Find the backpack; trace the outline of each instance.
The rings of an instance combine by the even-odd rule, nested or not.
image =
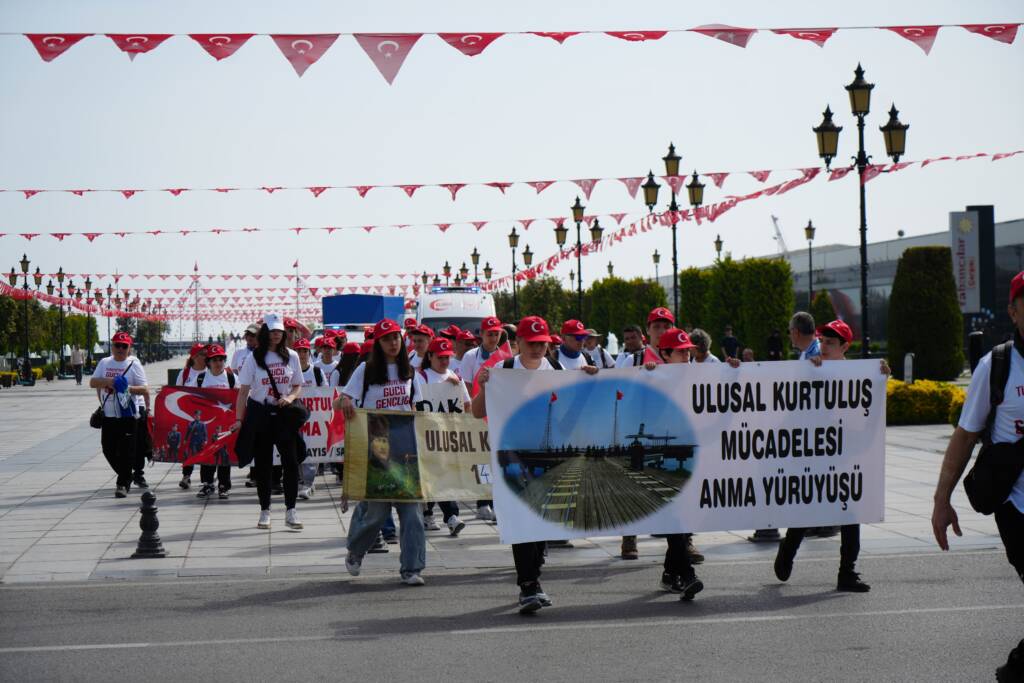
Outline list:
[[[322,386],[323,382],[323,374],[321,369],[317,366],[313,366],[314,378],[316,386]]]
[[[992,432],[997,408],[1005,399],[1005,388],[1009,375],[1013,340],[993,347],[990,369],[990,411],[982,437],[982,445],[974,464],[964,479],[963,484],[970,503],[977,512],[986,515],[994,513],[1008,497],[1024,466],[1024,454],[1021,442],[992,444]]]
[[[596,363],[587,351],[581,349],[581,354],[582,354],[588,366],[596,367]]]
[[[233,389],[235,387],[236,379],[234,374],[230,368],[225,368],[228,378],[228,382],[229,388]],[[196,377],[197,388],[201,388],[203,384],[206,374],[205,370],[198,374],[197,379]]]
[[[504,360],[501,366],[505,369],[513,369],[514,365],[515,357]],[[558,359],[546,358],[551,365],[553,370],[563,370],[562,365],[556,360]]]

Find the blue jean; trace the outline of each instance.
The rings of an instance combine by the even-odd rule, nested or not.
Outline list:
[[[425,567],[425,533],[422,520],[422,503],[394,503],[371,501],[363,501],[356,506],[351,521],[347,542],[348,552],[355,558],[362,558],[372,545],[385,521],[390,518],[392,505],[397,509],[401,528],[400,543],[400,570],[403,577],[421,572]]]
[[[306,487],[311,487],[313,486],[318,469],[318,463],[315,462],[311,463],[304,463],[306,462],[300,464],[300,471],[302,483]]]

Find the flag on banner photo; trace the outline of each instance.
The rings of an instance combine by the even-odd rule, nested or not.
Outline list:
[[[207,464],[214,464],[218,449],[207,449],[212,444],[217,443],[218,447],[228,447],[227,452],[231,464],[237,463],[232,442],[226,442],[218,439],[232,427],[236,419],[234,409],[237,398],[237,389],[166,386],[160,391],[154,403],[153,438],[154,460],[162,462],[176,462],[185,463],[192,458],[200,458],[192,461]]]

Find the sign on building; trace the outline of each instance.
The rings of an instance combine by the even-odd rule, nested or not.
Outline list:
[[[979,313],[981,308],[980,295],[980,274],[979,219],[976,211],[966,211],[962,212],[950,212],[950,229],[953,270],[959,305],[962,313]]]

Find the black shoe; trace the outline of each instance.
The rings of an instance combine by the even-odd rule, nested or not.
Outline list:
[[[530,582],[522,584],[518,602],[520,614],[530,614],[536,612],[544,606],[538,594],[542,592],[537,582]]]
[[[996,680],[1000,683],[1010,683],[1024,681],[1024,640],[1022,640],[1015,649],[1011,651],[1007,659],[1007,662],[996,670]]]
[[[219,486],[218,491],[218,499],[228,499],[230,494],[229,493],[229,489],[224,488]]]
[[[383,537],[384,542],[390,545],[398,544],[399,540],[397,534],[390,534]]]
[[[704,587],[703,583],[694,575],[680,581],[681,585],[682,594],[680,598],[681,601],[692,601],[697,593],[701,592]]]
[[[776,557],[774,563],[774,572],[776,576],[780,581],[785,582],[790,578],[793,568],[794,561],[796,553],[784,542],[779,544]]]
[[[553,540],[551,541],[547,541],[547,546],[554,548],[566,548],[570,549],[574,547],[573,543],[568,540]]]
[[[253,488],[257,486],[257,484],[255,480],[251,479],[246,479],[245,484],[244,484],[246,488]]]
[[[837,591],[864,593],[870,591],[870,586],[864,582],[860,580],[858,573],[852,571],[846,572],[841,571],[838,576],[837,587]]]
[[[661,590],[676,594],[681,594],[683,591],[682,583],[679,576],[671,574],[667,572],[663,572],[659,586]]]
[[[686,550],[692,564],[700,564],[704,562],[705,556],[696,549],[694,545],[691,536],[691,538],[687,540],[687,546]]]
[[[535,594],[540,601],[543,607],[551,607],[553,603],[549,596],[543,590],[538,583],[538,592]]]
[[[148,484],[143,474],[137,474],[133,479],[133,484],[138,488],[144,490],[148,490],[149,488]]]
[[[390,551],[380,534],[378,534],[373,545],[367,552],[372,554],[381,553],[386,553]]]

